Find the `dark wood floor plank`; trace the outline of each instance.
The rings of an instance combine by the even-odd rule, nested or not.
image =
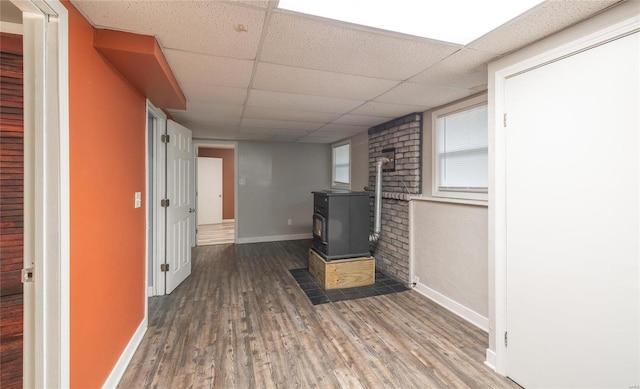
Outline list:
[[[124,375],[118,387],[199,388],[428,388],[452,387],[517,388],[515,384],[491,371],[483,364],[488,335],[413,291],[313,306],[287,270],[307,266],[308,241],[293,241],[236,245],[201,246],[193,250],[193,274],[169,296],[154,297],[149,300],[149,328]]]

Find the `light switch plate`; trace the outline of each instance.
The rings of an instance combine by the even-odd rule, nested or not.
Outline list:
[[[140,208],[141,206],[141,192],[135,192],[134,197],[134,208]]]

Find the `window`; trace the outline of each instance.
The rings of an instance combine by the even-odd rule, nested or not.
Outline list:
[[[342,142],[332,145],[332,188],[350,189],[350,140],[345,142]]]
[[[487,200],[488,174],[488,108],[485,95],[436,111],[432,114],[433,134],[433,183],[432,196],[437,197],[443,197],[460,199]]]

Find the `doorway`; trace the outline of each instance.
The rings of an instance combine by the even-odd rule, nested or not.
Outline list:
[[[235,144],[208,144],[197,146],[197,189],[197,246],[235,243]]]
[[[21,49],[23,58],[21,68],[23,84],[20,88],[13,82],[4,83],[7,68],[3,62],[2,105],[2,179],[2,226],[12,230],[7,236],[3,230],[2,254],[2,270],[9,270],[4,260],[12,257],[11,282],[3,275],[1,282],[3,292],[17,292],[23,300],[13,299],[15,309],[11,316],[1,311],[3,346],[10,345],[15,353],[10,359],[4,349],[0,360],[3,385],[15,387],[69,387],[69,178],[68,87],[63,81],[68,75],[67,9],[57,0],[37,1],[1,1],[0,30],[23,36],[21,44],[11,45]],[[21,331],[9,343],[5,337],[8,321]],[[22,119],[22,137],[14,131],[7,131],[6,125],[14,126]],[[4,238],[12,235],[14,239],[10,256]],[[5,146],[12,150],[11,164],[5,164],[8,160]],[[12,94],[18,99],[9,99],[10,105],[4,105],[5,96]],[[9,46],[3,36],[2,43],[3,52]],[[14,117],[7,121],[4,114],[12,112]],[[4,31],[12,26],[19,31]],[[8,87],[14,87],[14,93],[9,93]],[[8,307],[3,297],[2,308]],[[11,217],[12,226],[5,225]],[[11,209],[12,217],[4,214]],[[10,177],[11,185],[3,179]],[[15,381],[6,379],[10,374]],[[21,162],[18,155],[22,148]]]

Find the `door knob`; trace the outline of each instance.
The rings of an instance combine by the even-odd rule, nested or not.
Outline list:
[[[196,210],[193,208],[189,208],[189,213],[194,213]]]

